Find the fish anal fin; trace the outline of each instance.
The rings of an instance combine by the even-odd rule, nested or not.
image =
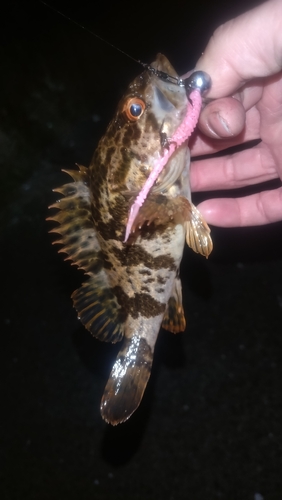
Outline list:
[[[130,417],[138,407],[141,401],[150,376],[153,358],[153,354],[145,339],[140,337],[125,339],[112,370],[108,381],[105,388],[100,407],[102,418],[108,423],[115,425],[124,422],[130,418]]]
[[[174,297],[170,297],[165,314],[163,320],[162,324],[162,328],[169,331],[173,333],[178,333],[184,331],[186,327],[186,322],[183,308],[182,304],[177,303]]]
[[[184,331],[186,327],[186,323],[184,311],[182,303],[182,295],[181,282],[179,277],[176,277],[173,290],[168,302],[163,319],[162,324],[162,328],[169,331],[173,333],[178,333]]]
[[[90,332],[93,336],[102,341],[115,343],[122,340],[124,332],[124,314],[122,309],[118,303],[115,295],[105,282],[103,269],[99,274],[91,278],[72,294],[73,303],[79,318],[84,325]]]
[[[199,253],[207,258],[213,249],[213,245],[212,240],[210,234],[210,229],[208,225],[197,208],[191,203],[191,208],[190,213],[188,219],[186,223],[186,241],[189,247],[193,249],[197,253]]]

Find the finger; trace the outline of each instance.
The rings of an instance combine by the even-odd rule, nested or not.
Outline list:
[[[260,127],[260,135],[264,143],[268,145],[271,149],[274,157],[276,158],[277,168],[282,173],[282,143],[281,139],[282,135],[282,71],[278,74],[273,76],[265,87],[263,93],[262,98],[257,106],[259,112],[262,117]]]
[[[280,71],[281,67],[282,41],[282,0],[270,0],[219,27],[212,36],[204,53],[196,65],[196,70],[206,71],[212,78],[212,87],[207,97],[216,98],[231,95],[247,81],[256,77],[265,77]]]
[[[260,118],[259,113],[256,107],[252,107],[245,115],[245,124],[240,134],[220,139],[215,134],[211,137],[211,132],[209,137],[197,129],[197,133],[193,136],[189,142],[192,157],[208,154],[212,154],[216,152],[221,151],[230,147],[260,138],[260,133],[259,129],[260,123]],[[220,132],[219,128],[223,126],[219,123],[213,125],[219,135]],[[231,123],[233,119],[230,116],[230,127],[234,127]],[[220,114],[223,113],[223,119],[227,119],[224,113],[220,111]],[[201,128],[204,127],[209,127],[205,124],[201,124]],[[218,118],[219,122],[222,118]],[[217,120],[215,116],[214,121]],[[236,112],[241,112],[237,110]]]
[[[191,165],[190,182],[192,191],[200,191],[224,189],[232,189],[264,182],[278,177],[276,163],[269,149],[262,143],[254,147],[231,155],[213,158],[206,160],[193,161]]]
[[[218,99],[211,102],[202,110],[198,124],[199,129],[206,135],[213,138],[227,138],[235,136],[242,132],[243,128],[244,128],[246,115],[245,110],[241,103],[236,99],[229,97],[226,98]]]
[[[207,136],[215,138],[225,138],[238,135],[244,128],[246,116],[246,111],[248,111],[258,104],[263,94],[264,87],[267,85],[268,81],[271,82],[272,77],[258,83],[246,84],[242,90],[231,97],[219,98],[208,103],[202,110],[198,124],[199,129]]]
[[[253,195],[235,199],[228,198],[208,200],[199,204],[198,208],[208,224],[224,227],[240,227],[247,226],[262,225],[282,220],[282,187],[276,190],[266,191]]]

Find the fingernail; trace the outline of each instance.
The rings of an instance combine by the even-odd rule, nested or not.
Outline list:
[[[211,132],[213,132],[216,136],[221,138],[224,137],[229,137],[233,135],[231,130],[230,130],[228,122],[217,112],[212,112],[209,116],[207,120],[207,123]]]

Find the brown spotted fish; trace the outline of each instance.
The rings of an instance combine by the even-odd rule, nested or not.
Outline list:
[[[99,143],[89,167],[79,166],[77,171],[66,171],[74,181],[55,190],[65,196],[51,207],[60,210],[51,218],[60,224],[52,231],[62,236],[57,242],[64,246],[60,251],[68,254],[68,258],[88,275],[87,281],[71,295],[81,321],[94,337],[102,341],[115,343],[121,341],[121,347],[108,380],[101,403],[101,414],[106,421],[114,425],[126,421],[139,406],[150,375],[155,345],[161,326],[174,333],[185,330],[186,325],[182,303],[182,295],[179,271],[185,240],[196,251],[207,257],[212,249],[210,230],[198,211],[190,202],[189,171],[189,152],[187,141],[174,152],[154,185],[140,210],[128,240],[124,243],[126,224],[130,207],[151,172],[154,160],[162,155],[167,143],[184,118],[188,101],[185,89],[161,78],[148,68],[133,81],[119,103],[116,113]],[[159,54],[151,67],[173,76],[178,76],[164,55]]]

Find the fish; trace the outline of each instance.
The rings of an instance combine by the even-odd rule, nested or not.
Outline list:
[[[54,243],[62,245],[59,251],[67,254],[66,260],[70,260],[87,275],[87,279],[72,295],[73,304],[82,323],[93,336],[101,341],[121,344],[102,397],[100,408],[102,418],[108,423],[114,425],[124,422],[133,414],[140,404],[150,376],[156,341],[161,327],[173,333],[184,331],[186,327],[179,270],[185,244],[185,240],[194,251],[208,257],[212,249],[210,229],[196,207],[192,204],[189,180],[190,152],[186,141],[174,151],[149,193],[136,218],[126,243],[125,232],[129,212],[135,198],[150,175],[155,160],[163,155],[170,139],[184,118],[187,108],[189,96],[184,88],[158,76],[163,73],[178,78],[177,73],[164,55],[158,54],[155,61],[131,82],[119,103],[115,114],[104,135],[100,140],[88,168],[78,164],[76,170],[64,170],[73,180],[54,190],[64,196],[49,207],[57,210],[49,219],[58,223],[51,231],[60,235]]]

